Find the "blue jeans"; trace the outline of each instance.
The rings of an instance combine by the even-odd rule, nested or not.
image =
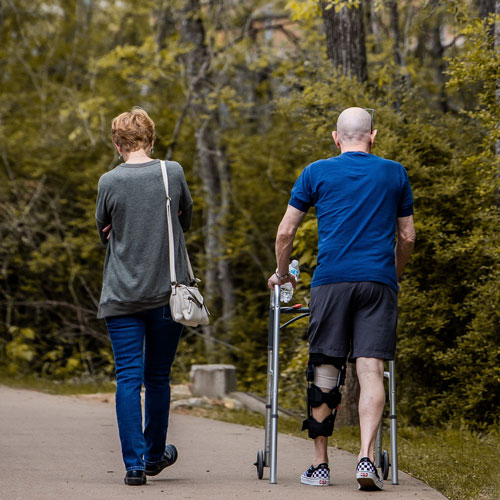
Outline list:
[[[106,324],[111,340],[115,359],[117,383],[116,398],[116,410],[124,463],[127,470],[145,470],[145,462],[152,463],[161,458],[165,448],[170,406],[170,372],[183,327],[171,319],[170,307],[166,305],[157,308],[127,315],[110,317],[106,318]],[[142,427],[141,389],[143,382],[145,387],[145,413],[144,432]]]

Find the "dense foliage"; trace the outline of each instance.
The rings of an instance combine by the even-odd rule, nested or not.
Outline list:
[[[203,23],[210,64],[203,76],[210,84],[202,117],[188,111],[201,108],[188,77],[185,57],[193,48],[178,37],[187,1],[125,0],[117,4],[76,0],[2,2],[0,21],[0,55],[2,63],[0,115],[0,204],[1,237],[0,242],[0,363],[11,373],[33,372],[52,377],[106,376],[112,373],[112,356],[104,325],[95,319],[104,253],[95,231],[94,204],[98,177],[117,163],[108,134],[113,116],[139,103],[149,111],[157,125],[156,157],[163,157],[170,151],[184,166],[197,211],[188,244],[200,274],[208,267],[204,257],[207,199],[195,147],[200,127],[209,127],[228,174],[214,199],[230,208],[219,221],[226,228],[218,256],[230,265],[235,301],[231,322],[223,316],[221,300],[213,300],[215,331],[211,345],[197,329],[188,330],[177,362],[177,373],[187,375],[191,363],[209,359],[236,362],[242,387],[264,391],[268,303],[266,280],[275,267],[273,248],[274,236],[295,179],[303,167],[315,159],[337,154],[329,136],[340,110],[352,105],[374,108],[378,134],[374,153],[404,163],[414,190],[418,246],[401,283],[398,367],[402,410],[412,422],[437,423],[448,420],[483,426],[495,423],[500,405],[498,186],[499,101],[496,91],[500,76],[500,54],[494,44],[495,16],[480,18],[471,2],[398,2],[402,44],[395,48],[387,3],[381,1],[365,2],[368,81],[363,84],[338,72],[327,60],[321,21],[315,2],[213,1],[194,14]],[[284,394],[291,405],[301,399],[306,349],[303,324],[283,337]],[[297,234],[295,253],[301,263],[302,279],[296,295],[305,303],[315,262],[315,220],[310,213]]]

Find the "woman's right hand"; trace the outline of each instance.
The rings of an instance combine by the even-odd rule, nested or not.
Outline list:
[[[109,240],[110,239],[112,226],[110,223],[109,225],[102,229],[102,232],[105,233],[107,232],[107,240]]]

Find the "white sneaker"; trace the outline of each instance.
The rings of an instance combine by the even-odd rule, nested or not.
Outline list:
[[[362,457],[358,463],[356,470],[356,479],[358,483],[358,489],[363,490],[383,490],[383,481],[379,476],[376,468],[368,457]]]
[[[301,483],[304,484],[316,486],[330,486],[330,470],[327,463],[322,463],[315,467],[311,465],[308,470],[304,472],[301,476]]]

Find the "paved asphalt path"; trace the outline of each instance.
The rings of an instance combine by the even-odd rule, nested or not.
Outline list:
[[[257,451],[263,447],[263,430],[173,413],[170,420],[169,441],[175,443],[179,451],[179,459],[175,465],[153,478],[149,478],[146,486],[134,487],[125,486],[123,482],[124,473],[113,405],[69,396],[56,396],[25,390],[17,390],[0,386],[0,500],[69,500],[254,499],[314,500],[318,499],[435,500],[446,498],[425,484],[401,472],[400,485],[394,486],[387,480],[383,492],[357,492],[354,476],[356,459],[354,455],[333,448],[328,451],[333,472],[333,485],[327,488],[301,485],[299,476],[308,465],[311,455],[311,444],[308,440],[284,435],[278,435],[278,485],[269,485],[267,468],[263,480],[258,480],[253,464]]]

